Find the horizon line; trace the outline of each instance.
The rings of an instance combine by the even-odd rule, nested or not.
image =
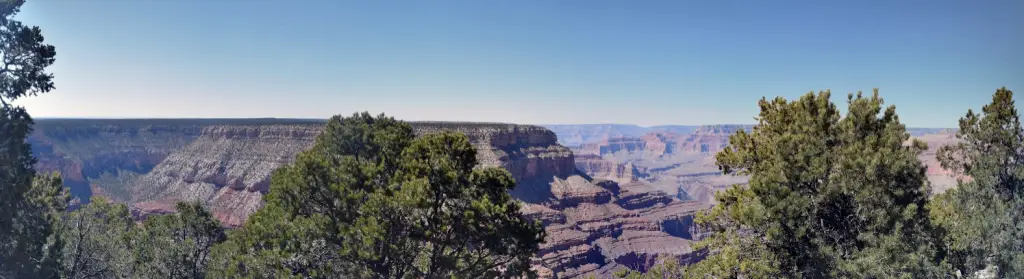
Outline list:
[[[302,118],[280,117],[31,117],[36,120],[207,120],[211,119],[216,120],[241,120],[264,119],[289,120],[319,120],[326,121],[330,118]],[[595,126],[608,125],[631,126],[648,129],[652,128],[669,126],[686,127],[695,127],[725,125],[736,126],[754,126],[757,124],[726,123],[704,124],[672,124],[650,125],[648,126],[636,124],[622,123],[581,123],[577,124],[565,123],[547,123],[543,124],[533,123],[494,122],[492,123],[516,124],[542,126]],[[455,122],[478,123],[491,123],[491,122],[453,120],[409,120],[397,119],[408,122]],[[908,126],[904,124],[907,129],[959,129],[955,127],[928,127]]]

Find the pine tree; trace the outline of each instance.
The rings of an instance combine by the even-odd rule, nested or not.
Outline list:
[[[909,136],[892,105],[882,111],[883,101],[876,92],[871,97],[849,94],[847,115],[843,118],[831,102],[829,92],[810,93],[794,101],[761,99],[758,123],[750,133],[740,131],[730,137],[730,147],[716,155],[717,163],[726,174],[746,174],[751,176],[749,187],[736,186],[717,195],[718,204],[698,218],[698,222],[714,233],[699,245],[710,253],[707,259],[688,268],[687,275],[692,278],[757,278],[772,277],[795,278],[928,278],[945,276],[947,271],[938,264],[939,260],[926,205],[930,189],[924,174],[925,168],[916,157],[927,147],[916,139],[907,144]]]
[[[0,1],[0,278],[46,278],[56,276],[59,246],[52,234],[52,225],[56,216],[66,208],[67,201],[59,177],[43,176],[37,177],[34,167],[36,161],[26,140],[32,129],[33,121],[25,109],[10,103],[20,98],[47,92],[53,89],[52,76],[44,70],[54,62],[55,50],[53,46],[45,44],[39,28],[26,26],[13,18],[25,1],[21,0]]]
[[[938,155],[942,166],[968,178],[960,181],[959,185],[936,198],[936,213],[932,214],[935,222],[941,226],[951,263],[963,273],[970,275],[989,267],[994,267],[1000,278],[1024,278],[1024,202],[1024,135],[1013,99],[1013,93],[1004,87],[996,91],[990,104],[984,106],[980,114],[969,110],[959,122],[958,143],[940,148]]]
[[[135,229],[129,238],[133,249],[132,259],[134,263],[132,271],[134,278],[198,279],[207,277],[207,270],[210,260],[210,255],[214,246],[225,241],[227,236],[221,223],[201,204],[197,202],[179,202],[176,206],[176,212],[171,214],[151,216],[144,221],[140,228]]]
[[[346,117],[334,116],[311,150],[299,154],[295,163],[281,168],[274,173],[265,206],[248,219],[242,228],[232,234],[229,241],[218,247],[213,270],[214,277],[335,278],[510,278],[531,274],[529,263],[544,235],[540,225],[525,218],[519,212],[519,204],[507,193],[516,185],[509,173],[501,168],[477,168],[476,151],[464,134],[442,133],[415,137],[409,124],[382,115],[375,117],[364,113]]]
[[[62,256],[61,278],[75,279],[94,278],[131,278],[132,256],[129,236],[135,226],[130,213],[125,205],[112,203],[101,197],[94,197],[89,203],[74,211],[67,212],[58,224],[57,231],[64,248]]]

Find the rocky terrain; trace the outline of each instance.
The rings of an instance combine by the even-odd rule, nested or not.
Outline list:
[[[265,124],[310,123],[310,120],[272,119],[37,119],[29,141],[38,160],[37,169],[44,172],[60,171],[74,198],[85,202],[97,191],[116,200],[131,200],[125,188],[136,176],[147,173],[164,160],[168,155],[185,147],[199,137],[204,127],[211,125],[234,124]]]
[[[736,184],[742,185],[747,183],[747,177],[721,175],[714,163],[714,154],[728,146],[728,136],[741,129],[749,131],[753,126],[747,125],[711,125],[691,128],[689,133],[678,133],[650,128],[648,133],[636,136],[623,136],[600,139],[570,147],[576,154],[577,168],[593,177],[617,181],[621,183],[628,181],[638,181],[658,190],[663,191],[681,200],[697,202],[703,204],[712,204],[714,193]],[[929,149],[920,156],[921,161],[928,167],[927,175],[936,194],[956,185],[956,178],[948,171],[942,168],[934,155],[939,147],[955,142],[955,130],[949,129],[919,128],[909,128],[908,134],[929,144]],[[640,176],[644,179],[632,179]]]
[[[549,236],[535,259],[535,268],[550,278],[572,278],[593,275],[604,279],[620,268],[645,270],[666,255],[687,262],[701,259],[690,245],[699,238],[692,225],[694,213],[713,204],[713,193],[735,184],[746,184],[746,177],[722,176],[714,164],[714,153],[726,147],[729,135],[749,125],[669,126],[634,129],[621,125],[598,125],[585,129],[568,129],[579,144],[570,148],[560,144],[558,133],[538,126],[490,123],[413,122],[417,134],[453,131],[465,133],[477,148],[480,165],[506,168],[519,183],[512,194],[524,202],[523,213],[543,223]],[[269,179],[274,169],[293,161],[295,154],[309,147],[322,130],[323,120],[250,119],[110,120],[41,119],[30,139],[41,171],[60,171],[77,199],[85,203],[93,196],[102,196],[129,204],[139,217],[171,211],[178,200],[199,200],[205,203],[226,226],[238,226],[262,205],[262,197],[269,189]],[[954,178],[939,167],[933,153],[939,146],[956,141],[951,130],[921,129],[910,132],[930,144],[930,150],[921,156],[937,192],[956,184]]]
[[[39,170],[61,170],[82,201],[96,194],[129,204],[138,217],[172,211],[174,202],[181,200],[201,200],[226,226],[237,226],[262,205],[262,197],[269,189],[269,177],[275,169],[294,160],[295,154],[309,147],[322,129],[322,121],[290,120],[41,120],[31,139],[35,153],[40,159]],[[502,167],[510,171],[519,184],[512,194],[524,202],[523,213],[544,223],[549,236],[535,259],[535,268],[550,278],[572,278],[589,275],[608,277],[617,269],[627,268],[645,270],[665,255],[688,261],[700,259],[689,246],[694,240],[692,215],[707,205],[697,200],[680,199],[675,190],[664,191],[650,183],[645,170],[628,163],[615,163],[593,155],[576,158],[570,149],[559,144],[555,133],[540,126],[489,123],[414,122],[416,134],[455,131],[465,133],[478,149],[480,165]]]
[[[594,178],[598,179],[614,181],[621,184],[648,179],[646,172],[638,168],[630,162],[622,163],[617,163],[599,156],[590,154],[579,154],[575,156],[576,168]]]
[[[293,125],[277,125],[227,125],[205,127],[199,137],[189,145],[171,154],[151,171],[131,183],[131,199],[139,211],[145,213],[171,211],[178,200],[201,200],[208,204],[212,212],[227,226],[238,226],[262,205],[262,197],[269,189],[270,176],[275,169],[292,161],[297,153],[309,147],[322,128],[317,124]]]
[[[679,134],[688,134],[692,133],[701,126],[685,125],[664,125],[647,127],[625,124],[582,124],[578,125],[541,125],[544,127],[556,133],[559,139],[559,143],[565,146],[577,146],[589,143],[593,143],[612,138],[628,137],[632,138],[639,137],[652,132],[659,132]]]

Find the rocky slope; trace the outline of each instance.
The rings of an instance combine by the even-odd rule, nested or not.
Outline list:
[[[173,210],[175,202],[182,200],[200,200],[209,205],[212,212],[225,224],[231,226],[239,225],[262,205],[262,197],[269,189],[269,180],[273,171],[282,165],[292,162],[297,153],[309,147],[321,130],[321,125],[254,125],[210,126],[203,129],[201,136],[184,148],[171,154],[152,170],[135,181],[131,193],[136,207],[143,212],[160,212]]]
[[[710,206],[713,193],[731,185],[745,183],[745,178],[718,175],[712,154],[723,148],[730,133],[744,126],[732,126],[641,128],[646,134],[614,134],[615,129],[606,129],[599,145],[591,145],[592,154],[578,156],[561,144],[555,132],[538,126],[484,123],[414,122],[416,134],[455,131],[465,133],[477,148],[480,165],[502,167],[509,170],[519,183],[512,194],[524,202],[523,214],[543,222],[549,237],[535,259],[536,269],[552,278],[571,278],[593,275],[607,277],[616,270],[625,268],[645,270],[664,255],[691,262],[700,258],[689,246],[700,237],[692,228],[693,212]],[[322,129],[322,120],[42,120],[31,139],[41,170],[61,170],[78,196],[101,195],[132,204],[136,213],[144,215],[171,211],[174,201],[190,199],[202,200],[227,226],[239,225],[260,206],[273,170],[294,160],[295,154],[309,147]],[[948,136],[929,136],[925,131],[920,138],[940,143],[949,142]]]
[[[576,168],[596,179],[608,180],[623,184],[646,179],[647,175],[639,170],[636,166],[629,162],[623,163],[619,163],[608,160],[596,155],[588,154],[582,154],[580,155],[575,155],[575,160]]]
[[[564,146],[573,147],[589,143],[593,143],[612,138],[627,137],[639,137],[645,134],[655,132],[682,134],[688,134],[693,132],[701,126],[683,125],[664,125],[647,127],[643,127],[635,125],[619,124],[564,124],[560,125],[541,125],[554,132],[558,135],[559,143]]]
[[[728,137],[740,129],[749,131],[752,127],[748,125],[712,125],[698,127],[688,134],[680,134],[665,132],[652,132],[639,137],[608,140],[585,144],[573,149],[577,153],[586,155],[577,157],[577,166],[589,175],[622,182],[625,176],[615,166],[631,165],[637,170],[639,175],[648,177],[644,181],[652,187],[666,192],[682,200],[690,200],[712,205],[714,193],[735,184],[746,185],[747,177],[722,176],[714,162],[714,154],[728,146]],[[919,157],[927,168],[927,175],[936,194],[956,185],[956,178],[948,171],[942,168],[935,157],[936,150],[942,146],[956,142],[954,129],[934,129],[912,128],[907,131],[915,138],[925,141],[930,147]],[[622,143],[629,143],[635,148],[624,148]]]
[[[622,152],[629,153],[642,153],[646,156],[662,156],[679,153],[714,153],[728,145],[728,136],[739,130],[749,130],[753,126],[745,125],[711,125],[696,127],[687,133],[679,133],[670,131],[681,131],[681,129],[654,130],[641,136],[633,137],[615,137],[578,145],[573,148],[577,154],[589,154],[603,156]]]
[[[621,137],[612,138],[604,139],[598,142],[585,144],[576,147],[573,151],[577,154],[597,155],[601,156],[621,152],[639,152],[644,151],[647,147],[647,143],[643,138]]]
[[[714,153],[723,149],[728,145],[730,135],[740,130],[750,131],[753,126],[747,125],[710,125],[708,126],[701,126],[692,133],[678,139],[677,150],[681,152],[710,153]]]
[[[614,124],[583,124],[581,125],[542,125],[546,128],[556,133],[560,144],[566,146],[576,146],[587,143],[597,142],[611,138],[624,137],[637,137],[649,132],[649,128],[642,127],[634,125]]]
[[[508,169],[519,184],[511,194],[524,202],[523,213],[544,223],[549,236],[535,260],[536,268],[554,278],[571,278],[587,275],[607,277],[615,270],[623,268],[646,269],[664,254],[688,261],[695,258],[689,245],[694,240],[689,232],[693,212],[705,206],[695,202],[682,202],[672,194],[639,183],[645,179],[639,170],[628,164],[615,164],[596,157],[590,166],[579,165],[571,151],[558,143],[556,134],[539,126],[490,123],[414,122],[413,127],[417,134],[453,131],[465,133],[477,148],[480,164]],[[317,135],[322,132],[322,124],[307,121],[259,123],[177,123],[158,129],[141,121],[128,130],[125,123],[89,122],[57,126],[88,130],[85,134],[64,137],[50,129],[39,132],[34,139],[37,154],[42,158],[40,168],[58,169],[77,176],[93,190],[90,194],[109,196],[117,200],[130,203],[140,217],[172,211],[174,202],[182,200],[200,200],[210,207],[216,217],[229,226],[237,226],[262,205],[262,197],[269,189],[269,177],[276,168],[293,161],[296,154],[310,146]],[[578,166],[591,170],[603,169],[607,175],[595,178],[578,171]],[[100,175],[76,170],[83,166],[101,169]]]
[[[28,139],[38,160],[37,169],[44,172],[57,171],[62,173],[65,183],[70,189],[73,196],[85,202],[97,191],[105,190],[104,195],[119,200],[128,199],[124,186],[130,183],[131,177],[148,172],[166,158],[169,154],[186,146],[198,137],[203,127],[210,125],[225,124],[309,122],[302,120],[273,119],[72,119],[37,119],[34,131]],[[107,186],[97,187],[96,181]]]
[[[558,144],[556,134],[540,126],[493,123],[417,122],[412,122],[414,130],[417,134],[435,133],[442,131],[452,131],[464,133],[478,150],[478,160],[481,165],[502,167],[508,170],[520,185],[511,193],[521,200],[531,203],[550,203],[554,198],[547,184],[553,179],[568,177],[577,174],[572,152],[567,148]]]

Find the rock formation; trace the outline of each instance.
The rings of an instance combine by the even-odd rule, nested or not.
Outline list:
[[[170,155],[150,172],[138,179],[133,188],[133,195],[139,202],[134,205],[144,212],[173,210],[175,202],[182,200],[199,200],[209,205],[212,212],[227,226],[238,226],[262,205],[262,197],[269,189],[269,180],[273,171],[282,165],[292,162],[297,153],[309,147],[321,130],[321,125],[256,125],[210,126],[202,130],[202,135],[185,148]]]
[[[509,170],[519,184],[511,194],[524,202],[523,214],[543,223],[550,234],[545,245],[536,258],[537,269],[555,278],[570,278],[587,274],[603,276],[618,268],[647,268],[661,255],[689,258],[692,252],[683,224],[674,220],[685,219],[701,206],[696,203],[683,203],[664,192],[629,184],[642,176],[629,164],[603,166],[597,160],[595,167],[607,169],[610,178],[624,183],[625,187],[612,180],[595,180],[579,172],[572,151],[557,143],[557,136],[549,130],[535,126],[489,123],[414,122],[414,131],[419,135],[444,131],[465,133],[477,149],[480,165],[502,167]],[[153,214],[172,212],[176,201],[195,200],[204,202],[224,225],[238,226],[262,205],[262,196],[269,191],[269,179],[274,170],[293,161],[296,154],[310,147],[317,135],[322,132],[322,123],[296,122],[292,123],[203,123],[191,125],[178,125],[165,129],[140,128],[124,129],[123,123],[86,125],[92,131],[87,135],[62,138],[53,133],[39,133],[35,139],[41,167],[64,170],[71,181],[76,179],[91,183],[95,194],[114,196],[117,200],[131,203],[133,213],[140,218]],[[97,175],[75,169],[84,167],[105,170]],[[67,156],[68,151],[81,152]]]
[[[575,160],[576,168],[596,179],[610,180],[623,184],[635,181],[646,179],[647,175],[639,171],[631,162],[619,163],[608,160],[596,155],[584,154],[575,156]]]
[[[29,141],[38,160],[37,169],[42,172],[60,171],[74,198],[87,202],[93,190],[103,190],[105,196],[121,201],[130,200],[127,188],[131,183],[132,177],[149,172],[172,152],[179,150],[194,141],[205,126],[228,124],[269,124],[310,123],[318,120],[272,119],[37,119]]]
[[[552,131],[558,135],[559,144],[572,147],[587,143],[597,142],[611,138],[628,137],[637,137],[649,132],[650,129],[634,125],[612,124],[584,124],[580,125],[544,125],[544,127]]]
[[[618,137],[605,139],[599,142],[585,144],[577,147],[574,153],[581,154],[585,154],[602,156],[619,152],[628,152],[626,153],[642,151],[646,149],[646,143],[643,139],[628,137]]]
[[[549,235],[535,258],[535,269],[548,278],[571,278],[593,275],[603,278],[622,268],[645,270],[665,255],[687,262],[701,259],[690,246],[702,235],[693,230],[693,213],[711,205],[714,192],[746,181],[744,177],[722,176],[714,165],[713,153],[724,148],[731,133],[749,126],[723,125],[702,127],[672,126],[645,128],[626,125],[597,125],[584,129],[575,129],[572,141],[597,143],[576,148],[591,155],[574,156],[572,151],[559,143],[555,132],[538,126],[489,123],[413,122],[416,134],[452,131],[465,133],[477,149],[480,166],[496,166],[509,170],[518,184],[512,195],[523,201],[522,214],[542,223]],[[262,197],[269,189],[269,177],[275,169],[294,160],[295,154],[309,147],[322,129],[323,120],[41,120],[30,140],[42,171],[60,170],[69,185],[84,202],[92,194],[107,196],[119,201],[131,203],[133,213],[140,217],[173,211],[173,202],[181,200],[200,200],[210,207],[216,216],[228,226],[237,226],[262,205]],[[924,133],[920,137],[929,142],[949,142],[949,137]],[[934,153],[928,153],[921,158],[929,165],[929,174],[944,175],[940,170],[932,170]]]
[[[678,143],[678,149],[682,152],[709,153],[714,153],[723,149],[727,146],[729,141],[728,137],[737,131],[741,130],[745,130],[749,131],[752,126],[748,125],[711,125],[707,126],[702,126],[683,138]]]

